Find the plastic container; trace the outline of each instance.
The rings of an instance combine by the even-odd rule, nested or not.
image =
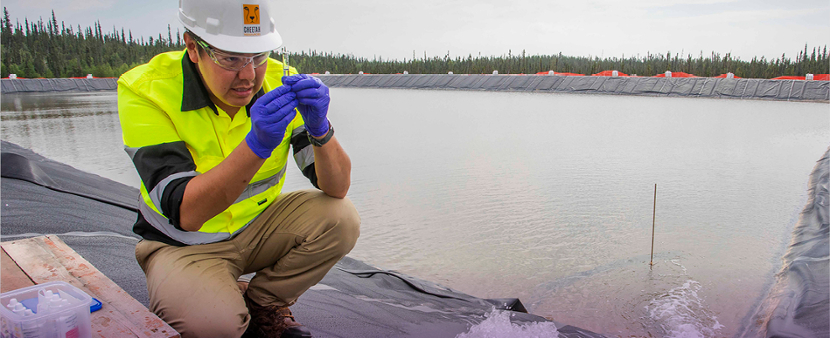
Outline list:
[[[65,282],[58,281],[36,285],[4,293],[0,297],[0,338],[91,338],[90,306],[92,298],[83,291]]]

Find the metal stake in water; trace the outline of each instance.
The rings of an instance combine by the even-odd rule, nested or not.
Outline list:
[[[285,76],[289,76],[290,75],[289,62],[288,64],[289,58],[286,46],[281,49],[283,50],[282,51],[283,75]]]
[[[652,237],[651,256],[650,263],[650,267],[654,266],[653,265],[653,259],[654,239],[656,212],[656,200],[657,184],[655,184],[654,192],[654,196],[653,217],[653,222]]]

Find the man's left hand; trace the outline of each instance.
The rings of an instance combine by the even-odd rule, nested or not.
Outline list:
[[[298,109],[303,118],[307,130],[312,137],[321,137],[327,134],[330,128],[327,116],[327,112],[330,101],[329,90],[327,86],[319,79],[305,74],[299,74],[282,78],[283,84],[291,87],[291,90],[295,93],[299,104]]]

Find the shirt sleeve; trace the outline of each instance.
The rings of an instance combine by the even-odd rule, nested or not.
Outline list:
[[[179,136],[174,125],[167,114],[150,100],[137,93],[125,83],[118,83],[118,109],[125,149],[130,156],[144,187],[142,194],[148,194],[155,208],[161,212],[177,229],[181,230],[179,223],[180,206],[187,183],[197,175],[195,162],[185,143]]]

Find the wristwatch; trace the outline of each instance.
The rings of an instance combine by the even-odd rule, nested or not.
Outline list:
[[[334,131],[333,127],[330,122],[329,125],[329,129],[325,136],[321,139],[318,139],[311,136],[311,134],[308,134],[308,138],[310,143],[314,146],[319,147],[321,147],[329,141],[332,137],[334,133]]]

